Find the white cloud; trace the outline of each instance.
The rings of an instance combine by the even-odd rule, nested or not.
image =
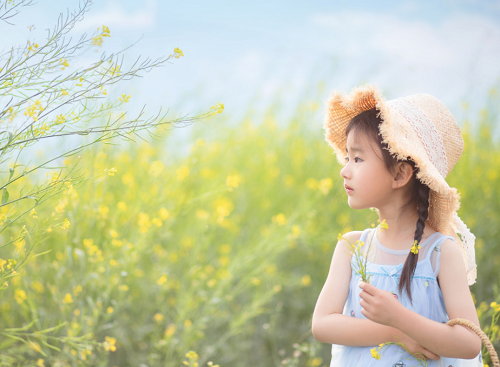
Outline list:
[[[123,28],[136,29],[151,28],[155,26],[156,22],[156,11],[157,5],[155,0],[149,0],[146,2],[146,6],[134,11],[127,12],[119,2],[115,0],[111,0],[107,4],[101,11],[91,10],[85,17],[83,21],[79,22],[75,25],[74,31],[79,32],[90,30],[94,30],[105,25],[109,27],[113,32],[113,28]]]
[[[412,93],[416,91],[427,91],[444,96],[451,101],[457,101],[461,98],[468,98],[495,85],[500,78],[500,24],[495,23],[488,17],[470,13],[456,13],[448,15],[439,22],[432,23],[417,19],[400,16],[396,13],[377,13],[353,11],[344,11],[335,13],[314,15],[309,18],[309,22],[316,26],[327,42],[321,41],[324,51],[342,56],[345,74],[361,74],[369,71],[369,81],[383,84],[397,93]],[[377,69],[372,69],[375,64]]]

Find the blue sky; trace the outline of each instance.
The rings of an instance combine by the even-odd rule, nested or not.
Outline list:
[[[163,68],[154,70],[135,82],[124,83],[116,93],[126,92],[132,95],[130,107],[137,109],[146,102],[152,112],[161,106],[185,113],[198,113],[219,102],[225,103],[225,112],[236,119],[243,114],[251,101],[257,109],[271,103],[280,90],[285,106],[294,107],[299,100],[304,100],[306,92],[323,80],[325,88],[313,96],[321,107],[308,123],[321,125],[322,106],[332,90],[348,90],[363,83],[377,84],[388,99],[416,93],[430,93],[441,99],[459,120],[462,116],[461,102],[468,101],[472,113],[483,106],[488,91],[500,82],[500,2],[467,0],[445,1],[266,1],[164,1],[152,0],[140,1],[94,0],[91,9],[75,28],[73,34],[90,33],[103,23],[111,29],[111,38],[105,40],[103,48],[109,52],[119,50],[138,40],[140,41],[125,54],[130,62],[140,55],[154,58],[172,53],[175,47],[181,48],[185,55]],[[34,24],[37,28],[32,37],[41,37],[41,31],[55,23],[59,12],[76,8],[78,0],[52,0],[39,3],[23,12],[15,19],[16,27],[0,25],[0,31],[11,36],[0,41],[0,47],[25,39],[28,34],[27,25]]]

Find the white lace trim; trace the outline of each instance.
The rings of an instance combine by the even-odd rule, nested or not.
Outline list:
[[[443,178],[446,177],[447,171],[447,161],[446,152],[440,135],[435,127],[430,120],[417,106],[405,99],[401,98],[389,101],[386,104],[393,108],[404,118],[410,123],[422,142],[430,160],[437,169]]]
[[[455,211],[453,214],[454,223],[454,227],[455,233],[459,233],[461,237],[462,247],[462,254],[466,267],[467,273],[467,277],[469,285],[474,283],[477,275],[476,270],[475,255],[475,251],[474,247],[475,243],[475,236],[470,231],[465,224],[459,217]]]

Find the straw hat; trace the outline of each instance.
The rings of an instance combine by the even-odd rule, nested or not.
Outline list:
[[[362,112],[376,107],[380,114],[382,121],[379,128],[383,141],[388,145],[390,153],[397,158],[404,159],[411,157],[419,171],[417,178],[430,188],[429,211],[428,224],[437,231],[452,236],[461,249],[467,272],[468,285],[474,284],[477,276],[474,247],[475,237],[457,215],[460,204],[460,196],[455,188],[449,186],[445,178],[455,165],[463,151],[464,145],[458,125],[449,110],[436,98],[428,94],[418,94],[386,101],[374,86],[364,86],[353,89],[350,95],[339,92],[333,92],[327,101],[324,122],[325,138],[336,154],[339,162],[344,165],[346,142],[345,130],[351,119]],[[462,238],[457,237],[458,232]]]

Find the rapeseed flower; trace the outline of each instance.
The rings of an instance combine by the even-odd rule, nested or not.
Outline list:
[[[60,62],[61,66],[64,66],[60,69],[64,70],[67,67],[69,67],[69,62],[68,64],[67,59],[64,59],[64,62],[62,58],[61,57]]]
[[[319,191],[321,191],[326,196],[333,187],[333,183],[331,178],[320,179],[318,186]]]
[[[376,349],[378,348],[373,348],[369,351],[371,352],[371,356],[374,358],[378,360],[380,360],[381,356],[378,350]]]
[[[414,254],[418,254],[418,250],[422,247],[419,245],[417,240],[415,240],[415,241],[411,248],[411,252]]]
[[[311,282],[311,278],[310,275],[307,274],[303,276],[301,280],[301,284],[304,286],[309,286]]]
[[[160,285],[164,284],[167,280],[167,275],[163,275],[157,280],[157,284]]]
[[[16,289],[15,292],[14,296],[18,304],[20,304],[24,302],[27,298],[25,291],[23,290]]]
[[[175,48],[174,49],[174,57],[178,58],[182,56],[184,56],[183,51],[177,47]]]
[[[66,293],[65,297],[64,297],[62,302],[65,304],[73,303],[73,301],[72,297],[70,293]]]
[[[131,97],[130,95],[122,94],[120,98],[119,96],[119,101],[126,103],[129,102],[130,97]]]
[[[174,324],[169,324],[169,325],[165,331],[164,335],[168,338],[172,336],[175,332],[176,328]]]
[[[61,229],[65,229],[69,228],[70,224],[69,220],[66,218],[63,222],[62,226],[61,224]]]
[[[383,220],[380,224],[380,226],[381,230],[386,229],[388,229],[389,228],[387,222],[386,224],[386,220],[384,218]]]
[[[115,338],[106,336],[103,345],[105,349],[106,352],[112,351],[112,352],[116,351],[116,345],[115,347],[116,340]]]
[[[287,220],[284,214],[282,213],[280,213],[275,216],[272,217],[272,222],[274,222],[281,226],[286,224],[287,222]]]

